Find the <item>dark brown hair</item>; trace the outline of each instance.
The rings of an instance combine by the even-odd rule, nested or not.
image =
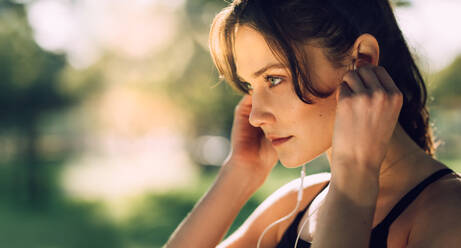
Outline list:
[[[309,75],[306,64],[308,57],[303,46],[309,42],[320,42],[321,46],[325,48],[325,55],[335,67],[345,66],[343,63],[355,41],[362,34],[368,33],[376,38],[380,47],[379,65],[384,67],[393,79],[404,96],[402,108],[399,117],[399,123],[414,141],[431,156],[435,158],[435,148],[432,131],[429,121],[429,113],[426,106],[427,94],[425,83],[399,28],[388,0],[355,0],[351,1],[339,0],[235,0],[217,14],[212,23],[209,40],[210,51],[221,78],[226,80],[236,91],[243,93],[248,93],[244,83],[240,81],[236,73],[236,67],[233,55],[233,47],[235,30],[238,25],[246,25],[260,32],[265,39],[274,55],[290,69],[294,89],[299,99],[308,104],[316,103],[307,97],[308,93],[320,98],[329,97],[333,92],[321,92],[315,89],[309,79]]]

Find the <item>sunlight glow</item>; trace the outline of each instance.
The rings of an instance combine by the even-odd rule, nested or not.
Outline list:
[[[83,109],[84,120],[88,129],[82,138],[85,149],[82,156],[68,163],[62,175],[62,184],[66,191],[72,196],[83,199],[112,201],[141,195],[151,192],[162,192],[174,188],[193,184],[198,174],[198,168],[190,159],[186,151],[184,133],[188,123],[187,114],[172,104],[170,100],[160,94],[125,86],[117,86],[105,91],[103,95]]]
[[[102,52],[107,51],[133,58],[145,58],[163,50],[172,42],[177,32],[177,16],[173,13],[183,4],[183,0],[167,1],[140,1],[119,1],[103,0],[93,1],[89,0],[73,1],[45,0],[32,1],[27,7],[28,19],[34,31],[37,43],[46,50],[64,53],[68,55],[69,63],[78,68],[86,67],[93,63],[100,57]]]
[[[397,8],[395,12],[400,26],[404,35],[409,43],[410,47],[413,47],[423,60],[423,70],[431,72],[436,72],[442,69],[453,61],[457,55],[461,53],[461,33],[457,24],[461,23],[461,1],[455,0],[440,0],[440,1],[426,0],[412,1],[412,6],[407,8]]]
[[[200,164],[220,166],[228,154],[230,150],[230,142],[227,138],[219,136],[199,136],[196,141],[193,149],[195,158]]]

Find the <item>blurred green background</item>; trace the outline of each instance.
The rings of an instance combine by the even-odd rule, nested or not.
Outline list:
[[[125,247],[130,248],[161,247],[177,226],[211,185],[228,150],[233,110],[240,97],[224,83],[220,84],[207,47],[208,32],[212,18],[227,2],[216,0],[35,0],[0,1],[0,247],[16,248]],[[440,142],[437,158],[461,173],[461,55],[461,35],[456,24],[460,22],[461,2],[421,0],[417,1],[396,1],[396,15],[423,72],[430,92],[429,106],[436,136]],[[230,229],[228,235],[238,227],[265,197],[282,185],[299,176],[299,169],[287,169],[278,164],[264,185],[246,204]],[[327,160],[323,155],[308,165],[307,174],[328,171]]]

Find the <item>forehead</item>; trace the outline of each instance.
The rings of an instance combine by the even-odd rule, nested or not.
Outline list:
[[[235,30],[234,53],[234,58],[237,70],[238,75],[247,79],[251,78],[251,74],[269,63],[275,63],[279,62],[273,54],[263,36],[259,32],[252,28],[245,25],[238,25]]]

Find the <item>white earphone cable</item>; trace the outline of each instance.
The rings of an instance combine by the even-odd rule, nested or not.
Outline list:
[[[267,227],[265,229],[262,233],[258,239],[257,248],[259,248],[261,243],[262,239],[267,231],[275,225],[281,222],[286,220],[292,216],[298,210],[300,203],[302,199],[303,191],[303,182],[305,175],[305,165],[302,166],[301,175],[301,180],[299,189],[298,193],[297,202],[295,209],[286,216],[285,216],[274,222]]]
[[[294,247],[295,248],[297,247],[297,244],[303,229],[305,224],[307,223],[307,221],[311,215],[315,213],[319,208],[316,208],[306,219],[303,223],[299,232],[296,239]]]

